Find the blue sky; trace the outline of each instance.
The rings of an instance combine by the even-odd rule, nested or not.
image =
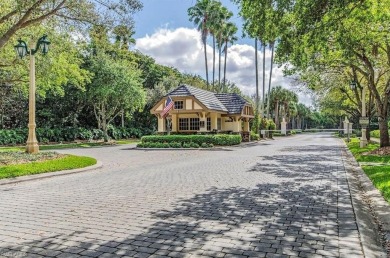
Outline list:
[[[143,0],[144,7],[142,11],[137,13],[135,16],[136,33],[135,38],[143,37],[146,35],[150,35],[160,28],[176,29],[180,27],[195,28],[194,24],[190,22],[187,13],[187,9],[196,4],[196,0]],[[238,14],[238,7],[229,0],[221,0],[222,4],[235,14],[231,20],[238,26],[239,30],[238,35],[239,39],[237,43],[253,44],[253,40],[246,38],[242,39],[242,29],[241,31],[242,21]]]
[[[142,0],[144,6],[142,11],[135,14],[135,35],[136,43],[135,48],[142,52],[154,58],[157,63],[177,68],[180,72],[199,75],[205,78],[204,47],[201,41],[200,33],[196,29],[194,24],[190,22],[187,13],[188,8],[196,4],[196,0]],[[237,36],[239,40],[228,48],[227,69],[227,80],[233,82],[241,89],[244,94],[251,95],[255,93],[255,58],[254,40],[249,38],[241,38],[242,34],[242,18],[238,16],[238,7],[229,0],[221,0],[222,4],[234,13],[232,20],[236,24],[239,29]],[[272,80],[272,86],[280,85],[287,88],[291,88],[291,79],[284,77],[282,69],[274,65]],[[209,76],[210,82],[212,71],[212,53],[211,38],[209,38],[207,49]],[[268,84],[268,80],[271,55],[269,48],[266,51],[266,68],[267,70],[265,78]],[[259,59],[259,81],[261,86],[262,78],[262,54],[261,49],[258,51]],[[310,104],[311,100],[309,96],[298,93],[301,102]],[[260,88],[260,96],[263,95]]]

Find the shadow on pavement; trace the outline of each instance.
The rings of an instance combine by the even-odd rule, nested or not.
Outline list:
[[[176,202],[171,210],[161,210],[150,215],[156,222],[149,226],[139,228],[140,232],[136,234],[124,224],[123,231],[124,237],[120,238],[108,235],[93,235],[86,230],[68,235],[55,235],[35,241],[25,240],[17,244],[2,245],[3,253],[19,252],[30,258],[36,255],[64,257],[73,257],[77,254],[93,257],[114,257],[118,256],[141,257],[148,257],[152,255],[166,255],[170,257],[187,257],[192,253],[195,257],[202,255],[213,257],[219,257],[228,254],[233,257],[240,255],[254,257],[263,257],[268,254],[278,254],[282,257],[292,255],[305,257],[317,254],[322,254],[329,257],[339,257],[339,246],[338,237],[354,237],[353,231],[339,231],[337,207],[337,193],[326,187],[307,185],[298,186],[293,183],[285,183],[282,188],[279,184],[260,184],[252,189],[234,187],[226,189],[213,188],[192,198]],[[351,255],[359,251],[350,249]]]
[[[134,223],[121,225],[121,233],[111,232],[106,228],[105,234],[94,234],[92,229],[87,228],[83,231],[75,232],[71,234],[54,234],[50,237],[31,240],[31,235],[21,236],[16,245],[0,241],[0,255],[23,253],[26,257],[40,256],[75,257],[82,254],[91,257],[165,257],[198,257],[202,255],[210,257],[263,257],[267,256],[287,257],[291,256],[308,257],[314,256],[335,257],[357,257],[361,256],[359,241],[353,214],[347,200],[341,199],[349,194],[345,179],[341,177],[336,163],[332,163],[340,155],[337,147],[331,147],[318,149],[317,145],[293,149],[296,155],[262,156],[263,161],[251,168],[248,172],[264,173],[264,176],[274,176],[281,180],[288,178],[296,178],[280,183],[264,183],[252,188],[233,187],[229,188],[211,188],[203,193],[174,202],[169,210],[160,210],[149,215],[153,223],[145,224],[142,217],[138,227],[134,229]],[[80,221],[88,219],[86,214]],[[117,227],[115,223],[108,220],[107,224],[111,223]],[[326,154],[318,156],[314,152]],[[340,209],[345,201],[345,209]],[[315,183],[322,180],[327,180],[322,183]],[[306,183],[310,179],[314,183]],[[289,152],[288,148],[282,151]]]

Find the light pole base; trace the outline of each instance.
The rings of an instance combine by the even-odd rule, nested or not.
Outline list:
[[[362,148],[366,147],[368,143],[367,140],[368,139],[360,139],[360,148]]]
[[[39,147],[38,142],[28,142],[26,146],[26,152],[31,154],[35,154],[39,152]]]

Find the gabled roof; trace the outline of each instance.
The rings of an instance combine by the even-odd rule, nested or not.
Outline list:
[[[224,105],[220,102],[213,92],[208,91],[197,88],[187,85],[181,85],[179,87],[167,94],[167,96],[193,96],[197,99],[205,106],[210,110],[214,110],[228,112],[228,111]]]
[[[243,98],[239,95],[235,93],[215,93],[197,88],[187,85],[182,85],[166,95],[168,96],[178,96],[182,97],[189,96],[193,96],[199,101],[207,108],[211,110],[222,111],[226,112],[230,114],[240,114],[242,111],[244,106],[249,103]]]
[[[235,93],[215,93],[215,95],[219,100],[227,109],[229,114],[237,114],[241,113],[243,108],[247,102],[246,100],[239,95]]]

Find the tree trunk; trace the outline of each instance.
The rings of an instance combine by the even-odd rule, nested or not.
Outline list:
[[[274,49],[274,42],[271,42],[271,60],[270,73],[268,89],[267,107],[267,117],[269,120],[270,110],[270,100],[271,84],[272,79],[273,65]]]
[[[225,53],[224,68],[224,73],[223,86],[224,90],[226,87],[226,74],[227,58],[227,46],[228,42],[226,40],[225,45]]]
[[[124,128],[125,127],[124,124],[124,111],[122,108],[121,113],[121,127]]]
[[[219,47],[219,57],[218,72],[218,77],[219,87],[219,91],[222,92],[221,79],[221,63],[222,47]]]
[[[279,100],[276,100],[275,109],[275,119],[276,129],[279,129],[279,116],[278,118],[279,112]]]
[[[207,55],[207,45],[206,38],[203,39],[204,49],[205,62],[206,78],[207,86],[207,90],[209,90],[209,83],[208,70]]]
[[[103,132],[104,142],[108,142],[109,137],[108,136],[108,128],[106,116],[105,109],[104,105],[102,105],[101,115],[101,119],[102,123],[101,124]]]
[[[259,40],[255,39],[255,74],[256,82],[255,80],[256,86],[256,101],[255,99],[256,105],[256,110],[259,110],[259,91],[258,74],[258,41]]]
[[[383,117],[378,117],[379,126],[380,134],[380,147],[390,146],[389,145],[389,138],[388,127],[387,120],[382,118]],[[388,116],[383,116],[386,117]],[[386,112],[387,114],[387,111]]]
[[[265,53],[266,49],[266,45],[263,41],[263,84],[262,101],[261,109],[262,111],[262,117],[264,117],[264,106],[265,90],[265,71],[266,67],[265,64],[266,58]]]
[[[213,78],[212,76],[213,80],[212,82],[213,88],[214,91],[215,77],[215,51],[216,53],[215,49],[216,49],[215,37],[213,34]]]

